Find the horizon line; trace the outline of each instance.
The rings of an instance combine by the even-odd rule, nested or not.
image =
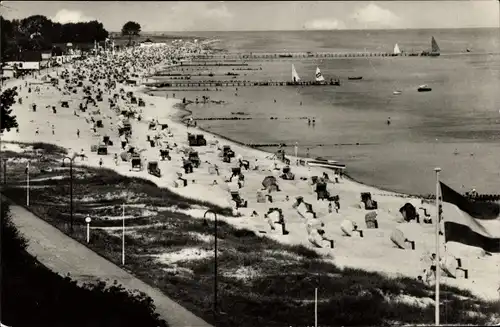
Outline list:
[[[141,31],[141,33],[200,33],[223,32],[313,32],[326,31],[330,32],[341,31],[385,31],[392,30],[390,31],[405,30],[446,30],[455,29],[459,30],[468,29],[496,29],[500,28],[500,24],[499,26],[490,26],[468,27],[450,27],[428,28],[384,28],[362,29],[350,28],[340,29],[301,29],[279,30],[209,30],[203,31],[199,30],[171,31]],[[110,31],[110,33],[121,33],[121,31]]]

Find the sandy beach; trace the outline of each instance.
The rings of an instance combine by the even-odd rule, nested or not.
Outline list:
[[[429,258],[435,247],[435,226],[422,221],[423,211],[418,208],[424,207],[433,219],[436,211],[432,203],[423,203],[417,198],[407,198],[403,195],[385,191],[344,178],[335,183],[333,170],[296,165],[297,159],[287,153],[291,171],[296,177],[292,180],[284,180],[280,176],[285,165],[272,154],[246,147],[185,124],[175,119],[179,114],[181,100],[147,95],[144,86],[128,85],[111,76],[114,69],[123,68],[116,76],[125,75],[125,69],[134,69],[142,83],[147,73],[166,63],[165,53],[176,53],[177,49],[159,47],[155,49],[128,50],[116,54],[115,58],[94,57],[23,80],[10,80],[3,87],[16,87],[23,104],[17,103],[12,107],[19,124],[19,132],[12,130],[2,135],[2,151],[14,148],[9,142],[44,142],[58,145],[67,149],[70,157],[76,155],[75,164],[98,167],[102,158],[102,166],[113,170],[125,176],[144,178],[183,196],[205,201],[225,207],[233,207],[237,217],[221,217],[234,226],[255,231],[259,235],[289,244],[303,244],[325,255],[325,261],[330,261],[341,267],[352,267],[385,273],[391,276],[401,275],[416,278],[429,268]],[[469,278],[465,280],[460,273],[454,278],[441,278],[444,283],[466,289],[485,299],[499,299],[500,254],[485,255],[484,251],[456,243],[443,244],[441,253],[447,253],[461,259],[463,267],[469,269]],[[116,109],[110,108],[109,99],[113,99],[114,94],[120,94],[114,102],[122,111],[129,107],[136,114],[130,119],[132,134],[127,143],[140,154],[143,167],[141,171],[131,171],[131,162],[121,160],[121,142],[118,130],[123,117]],[[189,147],[188,133],[203,134],[208,145],[192,148],[199,153],[200,166],[187,175],[183,168],[183,160]],[[329,212],[328,201],[318,200],[311,181],[312,176],[322,177],[325,172],[332,180],[326,183],[329,194],[339,196],[340,210]],[[369,212],[361,206],[361,192],[369,192],[378,203],[377,215],[378,229],[366,228],[365,215]],[[334,240],[333,249],[324,242],[321,248],[312,246],[308,230],[319,221],[324,223],[325,236]],[[272,208],[281,208],[288,233],[283,235],[280,224],[274,224],[275,230],[264,216]],[[399,229],[406,238],[415,242],[415,250],[397,248],[389,238],[395,229]],[[408,202],[418,209],[421,218],[420,223],[404,221],[399,209]],[[234,182],[228,183],[233,169],[239,167],[238,158],[249,161],[250,170],[241,169],[245,181],[240,187]],[[95,99],[99,88],[102,92],[102,101],[87,104],[86,112],[79,111],[79,105],[85,102],[83,89],[89,86],[91,97]],[[91,150],[91,146],[99,144],[104,136],[109,136],[113,144],[107,147],[108,155],[99,155]],[[295,199],[299,196],[312,205],[317,217],[312,219],[301,207],[294,208]],[[263,181],[268,175],[276,178],[280,191],[268,193],[263,190]],[[346,220],[356,224],[363,233],[363,237],[354,232],[348,237],[341,229]],[[236,155],[230,163],[224,162],[219,154],[224,145],[229,145]],[[235,189],[248,204],[247,208],[236,208],[230,191]],[[151,176],[146,168],[149,161],[157,161],[162,177]],[[148,128],[153,119],[168,125],[168,129]],[[272,202],[259,202],[257,192],[272,195]],[[144,100],[145,106],[130,103],[128,93]],[[161,160],[159,149],[168,147],[171,160]],[[94,129],[91,118],[101,120],[103,127]],[[56,77],[60,82],[55,87],[46,81]],[[194,217],[202,218],[203,212],[189,212]],[[111,81],[117,85],[108,89],[103,85]],[[152,148],[148,137],[158,139]],[[68,101],[68,108],[61,107],[61,101]],[[68,73],[66,78],[59,76],[66,68]],[[76,76],[94,76],[94,81]],[[83,150],[87,158],[83,161],[79,156]],[[187,181],[187,186],[183,186],[179,176]],[[42,169],[33,162],[33,169]],[[36,112],[31,108],[36,103]],[[131,59],[135,65],[128,65]],[[119,157],[115,163],[114,154]],[[51,107],[56,106],[56,114]],[[77,88],[78,81],[83,85]],[[214,166],[218,167],[219,175]]]

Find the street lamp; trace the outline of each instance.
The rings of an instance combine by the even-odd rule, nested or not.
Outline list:
[[[6,184],[6,166],[8,159],[6,158],[2,158],[3,164],[3,183],[5,187]]]
[[[213,308],[214,322],[216,325],[217,317],[217,290],[218,292],[217,281],[218,272],[217,263],[217,240],[218,236],[217,223],[217,215],[214,211],[210,210],[207,210],[204,214],[203,218],[204,218],[203,224],[204,226],[208,226],[208,220],[206,219],[206,215],[211,212],[214,216],[214,237],[215,235],[214,244],[214,299]]]
[[[122,205],[122,265],[125,265],[125,201]]]
[[[91,220],[90,216],[88,216],[85,219],[86,224],[87,222],[87,243],[89,243],[90,235],[90,224]]]
[[[73,162],[76,157],[71,158],[72,157],[67,157],[67,156],[63,158],[62,163],[62,167],[66,167],[64,162],[67,158],[68,159],[70,164],[70,232],[72,235],[74,231],[73,226],[73,173],[72,168]]]
[[[28,161],[25,169],[26,177],[26,196],[26,206],[29,207],[30,200],[29,195],[29,174],[30,162]]]

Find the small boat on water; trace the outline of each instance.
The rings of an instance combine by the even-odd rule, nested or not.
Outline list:
[[[348,80],[360,80],[364,77],[360,76],[350,76],[349,75]]]
[[[397,43],[396,42],[393,52],[393,56],[397,56],[401,55],[402,52],[401,51]]]
[[[319,157],[318,158],[312,159],[307,160],[307,165],[312,166],[327,168],[334,169],[339,169],[343,170],[346,169],[346,165],[334,160],[329,160]]]
[[[424,84],[425,85],[420,85],[418,88],[418,92],[427,92],[432,91],[432,87],[431,89],[428,85]]]
[[[431,44],[431,50],[429,51],[425,51],[420,54],[423,56],[428,56],[435,57],[440,56],[440,49],[434,37],[432,35]]]
[[[316,69],[315,78],[315,80],[317,84],[326,84],[326,83],[325,79],[320,70],[318,66]]]
[[[292,81],[295,82],[299,82],[300,80],[300,78],[293,64],[292,65]]]
[[[294,57],[290,54],[281,54],[280,53],[279,58],[291,58]]]
[[[402,94],[402,91],[398,90],[394,91],[393,90],[393,95],[398,95]]]

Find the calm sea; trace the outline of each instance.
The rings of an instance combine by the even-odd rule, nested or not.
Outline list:
[[[227,72],[239,73],[238,80],[290,80],[292,62],[302,80],[313,80],[316,67],[320,68],[326,78],[340,78],[343,84],[339,87],[324,86],[310,87],[250,87],[224,88],[220,91],[175,91],[177,98],[185,97],[191,100],[204,95],[214,100],[225,100],[226,104],[201,104],[189,106],[195,117],[230,117],[232,112],[243,112],[254,119],[245,121],[200,121],[199,125],[211,131],[245,143],[299,143],[299,155],[315,157],[320,156],[345,162],[352,177],[365,183],[397,191],[415,194],[432,193],[435,188],[434,166],[443,168],[441,179],[459,190],[474,188],[483,193],[500,193],[500,55],[486,53],[500,53],[500,31],[493,29],[463,29],[459,30],[351,31],[233,32],[195,33],[199,36],[222,40],[216,46],[232,52],[284,52],[288,51],[337,52],[391,52],[396,42],[403,51],[429,50],[431,37],[435,37],[441,49],[441,57],[410,57],[326,59],[304,59],[250,62],[248,67],[257,70],[235,71],[232,67],[210,68],[203,70],[184,69],[193,74],[192,81],[215,77],[195,77],[194,74],[211,72],[221,79],[231,79]],[[428,83],[433,92],[418,93],[417,86]],[[302,116],[315,117],[316,126],[309,126]],[[362,80],[348,81],[347,76],[363,76]],[[172,96],[173,91],[156,91],[155,93]],[[470,49],[470,54],[455,55]],[[403,91],[400,95],[393,95],[394,90]],[[386,123],[390,116],[391,125]]]

